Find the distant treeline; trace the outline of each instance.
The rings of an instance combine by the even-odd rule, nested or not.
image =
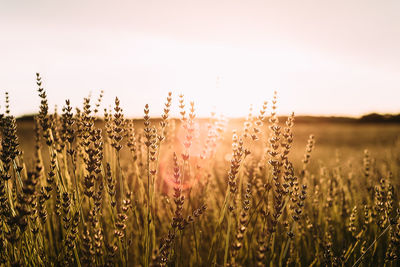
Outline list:
[[[384,122],[399,123],[400,121],[400,114],[384,114],[370,113],[372,114],[365,115],[360,118],[360,121],[365,122]]]
[[[362,116],[358,118],[351,117],[337,116],[302,116],[304,115],[296,116],[295,119],[296,123],[400,123],[400,114],[385,114],[371,113]],[[17,117],[17,121],[33,121],[34,115],[25,115],[18,118]],[[281,121],[285,121],[287,118],[287,116],[280,116],[279,119]],[[237,118],[236,120],[241,120],[243,119]],[[142,120],[139,117],[138,120]],[[158,119],[160,118],[155,118]]]
[[[370,113],[357,118],[353,117],[335,116],[296,116],[295,120],[298,123],[316,123],[320,122],[343,123],[400,123],[400,114],[386,114]],[[286,117],[282,117],[282,121],[286,119]]]

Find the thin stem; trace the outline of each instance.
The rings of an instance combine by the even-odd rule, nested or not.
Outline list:
[[[371,244],[365,251],[352,266],[353,267],[357,266],[360,262],[362,259],[366,254],[380,238],[388,231],[391,226],[390,223],[389,224],[381,233]]]

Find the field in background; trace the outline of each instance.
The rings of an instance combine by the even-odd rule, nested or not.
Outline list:
[[[394,147],[400,147],[400,123],[366,123],[308,122],[304,122],[296,123],[295,119],[293,150],[292,149],[291,154],[296,163],[300,163],[303,156],[309,135],[314,134],[316,141],[316,145],[313,152],[315,158],[310,165],[315,166],[320,162],[327,164],[334,164],[334,160],[338,154],[341,159],[350,162],[361,164],[364,151],[367,148],[371,153],[372,157],[377,157],[379,158],[387,156]],[[20,138],[22,150],[29,157],[33,156],[34,150],[33,121],[26,120],[18,122],[18,134]],[[228,122],[228,127],[225,132],[228,145],[230,145],[230,135],[234,129],[239,130],[243,128],[244,120],[235,119]],[[143,120],[134,120],[134,125],[138,128],[143,128]],[[103,123],[99,123],[100,128]]]

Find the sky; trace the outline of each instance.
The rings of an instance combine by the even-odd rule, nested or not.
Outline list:
[[[116,95],[120,98],[122,107],[128,116],[141,117],[146,103],[150,105],[151,114],[160,115],[168,92],[172,91],[176,101],[178,95],[183,93],[187,102],[194,100],[198,115],[207,116],[213,111],[229,116],[245,116],[252,103],[257,110],[265,100],[270,102],[274,91],[278,92],[280,113],[285,114],[293,111],[297,114],[358,116],[369,112],[400,113],[400,1],[341,0],[331,1],[300,1],[210,0],[112,1],[0,0],[0,94],[9,91],[12,113],[17,116],[37,112],[40,101],[36,93],[35,72],[41,74],[51,107],[61,107],[66,99],[70,99],[73,105],[80,107],[84,97],[98,95],[101,89],[105,91],[104,107],[111,106]]]

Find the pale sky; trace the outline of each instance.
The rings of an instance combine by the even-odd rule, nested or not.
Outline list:
[[[173,0],[113,1],[97,0],[93,1],[75,0],[64,1],[48,0],[0,0],[0,93],[10,92],[12,113],[16,115],[37,112],[39,103],[35,82],[35,72],[41,72],[51,105],[61,106],[66,98],[70,98],[73,105],[81,105],[82,99],[90,93],[96,96],[100,90],[105,90],[105,105],[111,104],[115,96],[120,96],[122,106],[128,115],[141,117],[144,105],[149,102],[152,114],[160,114],[168,91],[185,94],[187,100],[195,101],[200,116],[206,116],[213,110],[229,116],[246,116],[249,105],[260,106],[264,100],[269,100],[276,89],[279,93],[281,113],[336,115],[358,115],[369,112],[400,112],[400,1],[337,0],[333,1],[282,1],[222,0],[181,1]]]

